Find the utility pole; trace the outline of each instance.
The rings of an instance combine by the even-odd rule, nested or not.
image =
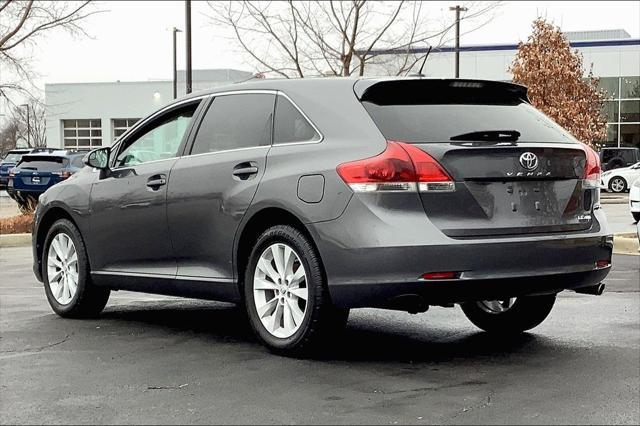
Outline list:
[[[185,0],[185,21],[186,55],[186,93],[188,94],[192,92],[192,73],[191,50],[191,0]]]
[[[181,32],[181,30],[175,27],[172,28],[173,50],[173,99],[177,99],[177,32]]]
[[[31,147],[30,140],[30,111],[29,104],[23,104],[19,106],[21,107],[25,107],[27,112],[27,146],[30,147]]]
[[[455,11],[456,15],[455,25],[456,29],[455,54],[455,78],[459,78],[459,65],[460,43],[460,12],[464,12],[468,10],[466,7],[461,7],[459,4],[454,7],[450,7],[450,11]]]

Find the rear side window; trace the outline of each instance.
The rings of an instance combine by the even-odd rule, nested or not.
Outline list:
[[[190,154],[198,154],[243,148],[270,145],[271,141],[273,114],[275,95],[269,94],[239,94],[220,96],[216,97],[210,105],[201,123]]]
[[[320,140],[320,136],[309,122],[291,102],[283,96],[277,96],[276,106],[274,132],[274,144],[290,143],[295,142],[317,141]]]
[[[48,172],[60,170],[60,169],[65,167],[68,163],[68,159],[61,157],[44,157],[37,156],[33,157],[24,157],[18,167],[21,169]]]
[[[628,150],[622,150],[621,155],[625,161],[629,163],[637,161],[636,160],[636,150],[630,149]]]
[[[362,103],[375,123],[387,139],[416,143],[435,143],[440,142],[488,140],[504,131],[521,142],[575,142],[574,138],[564,129],[519,97],[517,92],[509,92],[508,88],[489,84],[485,87],[465,86],[446,82],[428,81],[411,82],[404,85],[400,82],[394,82],[393,91],[378,89],[371,95],[364,94]]]

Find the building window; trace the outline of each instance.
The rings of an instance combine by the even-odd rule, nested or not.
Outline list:
[[[98,147],[102,145],[102,138],[101,119],[70,119],[68,120],[62,120],[64,148],[73,149]]]
[[[600,79],[599,87],[607,91],[607,101],[605,101],[602,112],[607,118],[607,136],[605,140],[600,141],[599,145],[616,147],[633,146],[640,147],[640,77],[636,76],[625,76],[618,78],[608,77]]]
[[[125,119],[112,119],[113,139],[114,141],[120,137],[124,133],[133,126],[136,122],[140,120],[139,118],[129,118]]]

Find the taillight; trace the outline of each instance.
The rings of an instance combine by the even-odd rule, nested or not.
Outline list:
[[[584,144],[584,149],[586,156],[586,160],[584,174],[583,179],[583,188],[598,188],[600,183],[601,175],[601,165],[600,161],[599,156],[595,150],[588,146]]]
[[[361,160],[341,164],[337,168],[337,172],[346,183],[356,192],[390,191],[394,192],[401,191],[442,191],[449,192],[455,190],[455,184],[453,180],[437,161],[425,152],[416,147],[406,143],[394,141],[388,141],[386,150],[377,156]]]
[[[52,174],[57,175],[61,177],[61,179],[65,179],[69,178],[72,174],[72,173],[66,170],[62,170],[64,171],[58,171],[52,172]]]

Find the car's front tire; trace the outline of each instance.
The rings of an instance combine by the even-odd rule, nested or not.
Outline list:
[[[271,350],[280,354],[297,356],[309,354],[345,325],[348,319],[349,309],[337,309],[332,305],[324,278],[321,261],[313,245],[305,234],[293,227],[285,225],[279,225],[267,229],[257,240],[249,260],[244,278],[244,295],[246,308],[251,326],[261,342]]]
[[[461,305],[463,311],[469,320],[479,328],[487,332],[505,334],[517,334],[531,329],[542,323],[550,313],[555,303],[556,295],[527,296],[496,301],[480,301],[468,302]]]
[[[621,177],[617,176],[614,176],[609,182],[609,188],[612,192],[617,193],[621,193],[627,190],[627,183],[625,179]]]
[[[109,298],[110,290],[105,288],[97,287],[91,282],[89,264],[83,239],[77,227],[70,221],[66,219],[60,219],[53,224],[49,230],[45,241],[42,258],[42,269],[45,292],[50,305],[55,312],[62,317],[75,318],[84,318],[97,316],[104,308]]]

